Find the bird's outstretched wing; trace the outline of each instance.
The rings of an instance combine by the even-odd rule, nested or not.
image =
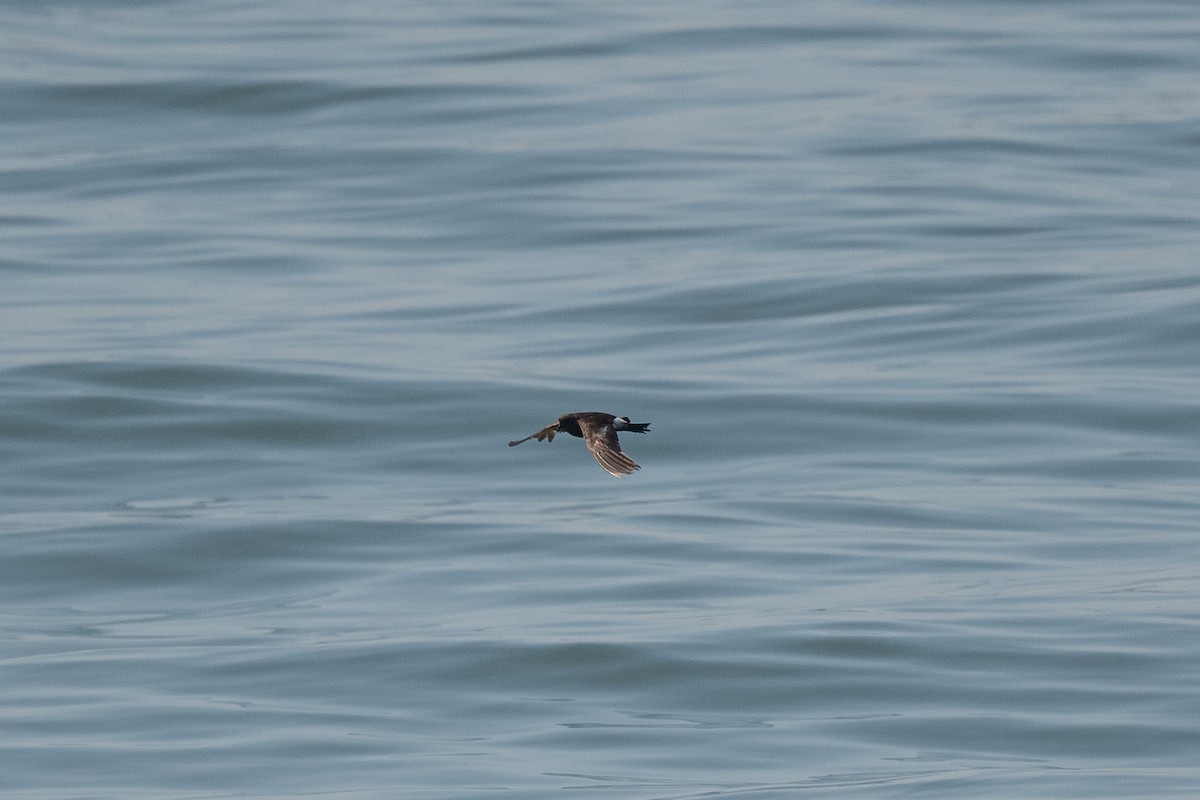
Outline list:
[[[522,439],[511,441],[507,445],[511,447],[532,439],[552,441],[559,430],[559,424],[556,420],[556,422]]]
[[[639,465],[621,450],[617,434],[611,422],[598,423],[582,417],[579,422],[587,448],[600,465],[613,476],[619,478],[640,469]]]

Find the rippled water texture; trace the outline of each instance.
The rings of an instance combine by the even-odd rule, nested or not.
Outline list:
[[[797,798],[1195,798],[1200,762],[1200,269],[1200,8],[1190,2],[351,3],[8,2],[0,11],[0,782],[5,798]],[[653,426],[622,441],[642,470],[614,481],[573,437],[504,446],[572,410],[607,410]]]

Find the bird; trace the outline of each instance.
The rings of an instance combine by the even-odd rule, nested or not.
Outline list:
[[[559,416],[557,421],[527,437],[509,442],[508,446],[513,447],[531,439],[552,441],[557,433],[564,432],[576,437],[583,438],[588,449],[602,468],[618,479],[637,470],[641,467],[621,449],[616,431],[643,433],[648,431],[650,423],[634,423],[627,417],[619,417],[603,412],[574,412]]]

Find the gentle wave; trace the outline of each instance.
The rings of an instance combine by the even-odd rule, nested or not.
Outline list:
[[[100,3],[82,10],[17,4],[0,11],[11,59],[4,86],[0,276],[0,620],[5,788],[12,797],[547,797],[583,792],[602,797],[1192,797],[1197,784],[1196,599],[1197,353],[1195,9],[1167,0],[1131,10],[1109,4],[884,6],[699,5],[404,6],[359,0],[338,5]],[[642,470],[614,481],[573,437],[506,447],[567,411],[597,409],[652,423],[651,433],[621,440]]]

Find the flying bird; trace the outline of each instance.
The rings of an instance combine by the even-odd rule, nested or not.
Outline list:
[[[599,464],[612,475],[619,478],[631,473],[640,468],[636,462],[621,450],[617,434],[620,430],[646,434],[651,423],[632,423],[628,417],[618,417],[604,412],[575,412],[561,415],[557,421],[529,436],[507,443],[511,447],[532,439],[552,441],[557,433],[564,432],[576,437],[583,438],[588,449]]]

